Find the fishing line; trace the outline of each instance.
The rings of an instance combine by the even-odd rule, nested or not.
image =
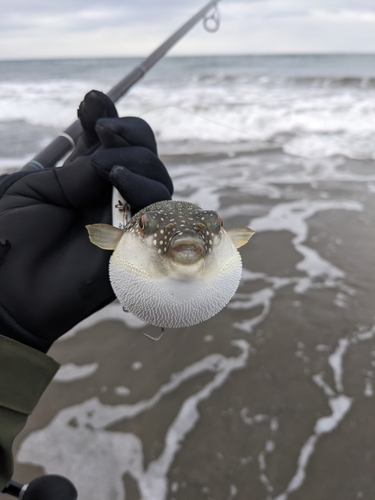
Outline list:
[[[118,190],[113,186],[112,197],[112,225],[121,229],[123,229],[131,219],[131,210],[129,205],[123,198]],[[170,106],[166,105],[150,109],[139,115],[139,116],[144,118],[147,114],[165,109],[174,109],[185,112],[207,122],[239,134],[242,140],[247,140],[251,141],[252,139],[249,135],[235,128],[215,122],[215,121],[205,117],[203,117],[191,111],[181,107],[175,106]]]
[[[139,115],[142,119],[149,113],[160,110],[167,109],[174,109],[182,111],[188,113],[209,123],[213,124],[217,126],[222,127],[235,132],[243,136],[243,138],[248,140],[252,140],[251,136],[240,130],[236,128],[225,125],[208,118],[202,116],[190,110],[177,106],[166,105],[164,106],[159,106],[155,108],[150,109],[147,111]]]

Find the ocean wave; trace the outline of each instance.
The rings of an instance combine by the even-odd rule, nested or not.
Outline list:
[[[197,79],[198,82],[219,83],[222,83],[243,81],[243,77],[234,74],[216,73],[207,73],[209,74],[204,74],[199,76]]]
[[[206,84],[224,84],[231,85],[235,84],[254,85],[259,85],[269,87],[281,86],[282,85],[288,88],[292,87],[315,88],[319,87],[326,88],[336,88],[358,89],[375,88],[375,77],[345,76],[338,77],[329,75],[293,76],[269,75],[265,74],[253,75],[248,75],[225,73],[206,73],[190,81]]]
[[[201,143],[204,150],[206,144],[226,145],[247,142],[252,150],[279,147],[289,154],[307,157],[342,155],[353,158],[370,159],[375,158],[375,146],[372,138],[375,127],[375,77],[363,70],[350,77],[350,71],[335,67],[327,62],[319,70],[324,76],[311,76],[312,58],[308,69],[298,66],[309,58],[241,58],[165,60],[166,73],[158,68],[135,87],[117,105],[120,116],[142,116],[154,128],[158,142],[164,145],[172,144]],[[103,60],[95,73],[96,64],[57,62],[27,66],[31,76],[27,82],[22,74],[22,62],[18,73],[14,73],[18,66],[14,62],[11,77],[0,76],[0,132],[15,130],[13,134],[5,133],[7,137],[17,137],[18,124],[23,123],[21,140],[28,143],[27,149],[20,147],[19,152],[40,150],[43,132],[48,137],[65,128],[76,119],[76,110],[85,93],[92,88],[107,91],[111,75],[115,77],[122,67],[123,62]],[[34,135],[30,127],[39,127],[38,141],[33,147]],[[13,156],[3,148],[0,156]],[[326,76],[329,69],[333,76]],[[40,76],[43,69],[46,77]]]
[[[290,78],[288,81],[294,85],[304,86],[311,87],[335,87],[358,88],[375,88],[375,78],[367,77],[343,76],[345,77],[323,76],[304,76],[300,77]]]
[[[286,153],[311,158],[341,155],[357,159],[375,159],[375,140],[373,130],[375,130],[375,114],[374,103],[359,103],[347,106],[345,102],[327,103],[322,102],[320,108],[302,101],[291,107],[278,108],[255,106],[243,107],[239,110],[228,107],[206,110],[200,109],[197,114],[172,107],[158,109],[143,115],[153,128],[159,143],[166,145],[171,143],[176,144],[195,142],[223,144],[248,142],[249,150],[255,151],[267,148],[282,148]]]
[[[355,135],[345,134],[307,134],[296,137],[287,142],[283,147],[284,152],[293,155],[308,158],[323,158],[340,155],[353,159],[362,160],[375,160],[375,139],[374,134],[359,135]]]

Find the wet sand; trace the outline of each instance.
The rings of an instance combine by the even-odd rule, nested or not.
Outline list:
[[[374,163],[342,160],[302,160],[271,151],[260,154],[212,155],[194,159],[178,155],[165,157],[176,186],[176,199],[186,199],[220,211],[227,227],[249,224],[257,233],[241,251],[244,267],[243,282],[229,306],[211,320],[192,328],[169,330],[156,343],[142,334],[158,335],[158,329],[138,323],[129,328],[126,315],[114,304],[51,349],[50,354],[63,365],[59,378],[50,385],[15,445],[17,460],[15,479],[24,483],[43,473],[65,474],[79,487],[79,499],[208,500],[346,500],[375,498],[375,387],[374,264],[375,186]]]

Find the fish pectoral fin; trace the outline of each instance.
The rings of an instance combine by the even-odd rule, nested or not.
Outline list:
[[[95,245],[102,249],[107,250],[113,250],[115,249],[123,234],[122,230],[111,225],[105,224],[94,224],[90,225],[87,225],[86,228],[88,230],[90,241]]]
[[[232,228],[226,231],[232,240],[236,248],[238,248],[246,244],[253,235],[255,231],[247,227],[239,227],[235,228]]]

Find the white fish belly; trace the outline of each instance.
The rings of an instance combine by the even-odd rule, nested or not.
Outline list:
[[[150,279],[146,272],[123,260],[120,267],[115,259],[111,259],[109,271],[110,279],[114,292],[124,308],[146,322],[155,326],[167,328],[175,328],[192,326],[208,319],[215,315],[226,306],[238,288],[242,272],[242,264],[240,255],[237,251],[217,276],[208,278],[193,279],[185,281],[171,278]]]

